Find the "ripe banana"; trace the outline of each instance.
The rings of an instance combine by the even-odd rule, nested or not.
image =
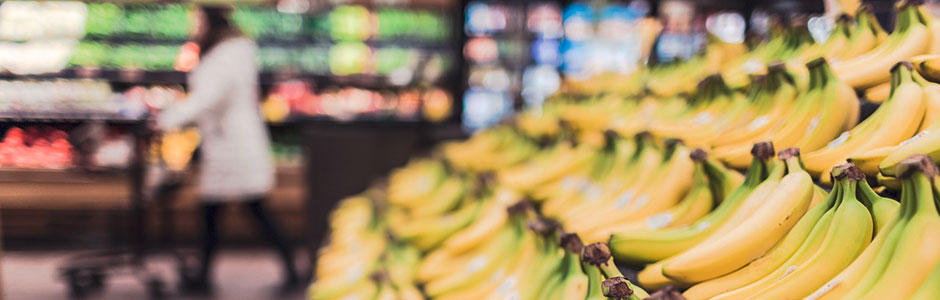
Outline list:
[[[786,162],[788,173],[766,198],[760,208],[756,209],[750,217],[744,220],[733,229],[714,240],[697,246],[669,259],[668,263],[663,266],[663,274],[672,279],[688,283],[700,282],[727,274],[745,265],[765,252],[780,240],[795,224],[806,211],[813,196],[813,185],[811,177],[801,167],[798,150],[792,148],[781,151],[780,159]]]

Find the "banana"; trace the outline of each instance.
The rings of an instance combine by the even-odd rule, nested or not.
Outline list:
[[[446,212],[456,207],[464,196],[466,192],[465,180],[459,176],[454,175],[450,175],[440,184],[430,196],[427,202],[422,205],[416,206],[409,211],[411,216],[418,218],[441,214]]]
[[[906,160],[898,166],[898,172],[903,180],[911,181],[910,189],[901,193],[915,193],[916,205],[916,211],[907,223],[895,246],[895,251],[881,278],[859,299],[880,299],[897,298],[906,299],[912,296],[937,264],[940,263],[940,248],[935,242],[940,239],[940,216],[937,211],[935,195],[937,188],[935,184],[939,175],[935,164],[927,155],[919,154]]]
[[[520,296],[517,285],[524,276],[529,268],[540,263],[543,258],[538,252],[535,234],[528,230],[524,230],[523,235],[515,251],[502,254],[509,256],[510,260],[505,260],[505,264],[499,265],[496,269],[482,277],[472,285],[467,285],[460,288],[435,295],[431,294],[432,290],[428,290],[429,295],[436,299],[451,300],[494,299],[500,299],[513,295],[518,298]]]
[[[823,148],[806,154],[803,161],[807,170],[812,174],[817,175],[857,153],[862,153],[876,148],[898,144],[914,135],[922,120],[925,108],[923,97],[923,91],[910,75],[911,67],[906,63],[900,63],[892,71],[899,79],[890,99],[870,117],[851,130],[844,133]]]
[[[623,275],[615,264],[609,248],[607,244],[598,242],[591,244],[583,248],[581,256],[583,262],[596,266],[601,269],[607,279],[622,286],[619,288],[611,288],[611,282],[605,281],[604,285],[605,289],[618,290],[618,292],[612,293],[605,290],[605,295],[609,296],[614,293],[613,298],[645,299],[650,296],[645,290],[624,279]]]
[[[873,229],[873,219],[869,211],[856,197],[856,182],[865,178],[858,169],[851,165],[843,165],[841,174],[836,176],[844,176],[841,180],[843,185],[848,185],[844,189],[842,200],[836,210],[828,232],[822,244],[815,254],[804,263],[798,266],[788,268],[788,275],[764,287],[762,291],[752,296],[751,299],[798,299],[809,295],[817,288],[823,285],[830,279],[838,274],[843,268],[847,267],[868,244],[871,240]]]
[[[435,160],[420,160],[408,164],[406,167],[393,171],[389,178],[388,195],[388,201],[392,204],[407,207],[411,207],[423,202],[435,190],[442,180],[445,172],[443,164]]]
[[[817,125],[809,127],[802,137],[795,146],[803,151],[813,151],[824,146],[843,131],[855,126],[859,112],[859,104],[855,93],[850,86],[836,79],[832,74],[825,59],[819,58],[807,64],[808,68],[817,68],[823,75],[823,94],[819,97],[828,98],[835,98],[840,101],[827,101],[823,103],[820,112],[813,120],[817,120]]]
[[[888,224],[894,223],[901,205],[895,200],[883,197],[877,194],[865,180],[861,180],[858,184],[858,199],[871,211],[874,221],[875,226],[874,229],[876,234],[877,234],[886,230]]]
[[[587,174],[572,174],[563,178],[560,183],[561,187],[555,192],[548,196],[541,207],[543,215],[554,218],[558,217],[568,210],[579,205],[579,203],[597,201],[605,191],[618,186],[622,186],[623,182],[631,182],[637,172],[632,170],[637,170],[636,163],[641,159],[641,145],[648,143],[641,138],[638,142],[633,139],[616,139],[612,155],[597,161],[594,169]],[[653,153],[643,153],[648,156]]]
[[[874,266],[874,268],[869,272],[873,275],[879,274],[883,269],[876,266],[883,266],[883,263],[877,263],[878,256],[882,256],[885,261],[891,256],[881,253],[890,253],[886,251],[881,251],[886,247],[891,247],[895,244],[898,234],[893,232],[904,225],[898,225],[904,213],[897,211],[879,227],[878,212],[872,211],[875,218],[876,233],[875,237],[865,249],[852,263],[833,278],[814,292],[805,298],[805,300],[839,299],[848,294],[853,287],[861,287],[867,271]],[[871,196],[864,189],[869,185],[863,180],[858,183],[860,192],[859,199],[864,199]],[[866,282],[864,286],[869,286]]]
[[[791,148],[781,151],[780,159],[786,162],[788,173],[764,200],[761,206],[755,210],[751,216],[736,224],[736,228],[707,243],[698,245],[670,259],[663,267],[663,274],[671,279],[687,283],[695,283],[718,277],[738,269],[767,251],[789,231],[806,211],[813,196],[813,185],[811,177],[801,168],[798,149]]]
[[[585,297],[589,288],[589,276],[582,271],[580,255],[583,248],[583,244],[577,234],[570,233],[561,235],[561,241],[562,245],[565,250],[565,265],[564,276],[555,293],[548,295],[550,299],[556,299],[560,300],[571,299],[581,299]]]
[[[871,50],[883,42],[887,35],[875,18],[869,5],[861,5],[855,13],[857,25],[850,35],[850,40],[844,51],[834,56],[833,60],[846,60],[854,58]]]
[[[500,184],[522,191],[528,191],[540,184],[558,179],[572,170],[582,166],[583,164],[588,163],[596,152],[593,146],[583,144],[576,147],[561,145],[558,150],[546,155],[546,157],[534,158],[525,164],[497,172],[497,179]]]
[[[791,76],[787,74],[787,68],[781,64],[775,64],[768,67],[768,73],[765,86],[757,96],[763,98],[756,101],[762,106],[748,122],[730,130],[715,139],[711,144],[717,148],[732,145],[730,146],[744,149],[745,154],[753,142],[759,141],[762,137],[785,121],[793,106],[793,101],[798,91]],[[748,166],[751,157],[746,156],[746,162],[739,162],[732,165],[742,168]]]
[[[930,39],[930,31],[926,24],[922,23],[918,15],[918,10],[916,6],[905,2],[899,9],[898,21],[895,32],[889,36],[887,41],[863,55],[833,65],[833,71],[842,80],[857,89],[864,89],[888,81],[889,77],[889,72],[895,64],[914,56],[927,53]]]
[[[887,100],[889,96],[891,88],[891,84],[888,82],[886,82],[867,89],[866,89],[864,93],[865,99],[869,102],[873,103],[880,104]]]
[[[910,300],[921,300],[940,299],[940,264],[938,264],[933,270],[924,282],[916,292],[911,296]]]
[[[769,140],[776,146],[789,147],[795,146],[805,134],[809,130],[818,125],[819,121],[815,116],[819,113],[820,103],[825,103],[837,101],[835,97],[828,98],[822,96],[825,89],[826,75],[822,70],[823,64],[813,64],[809,69],[809,82],[808,89],[801,91],[791,109],[788,117],[777,125],[762,138]],[[713,151],[716,157],[734,167],[739,168],[751,159],[746,156],[747,152],[743,144],[718,147]]]
[[[919,74],[928,80],[935,82],[940,82],[940,54],[929,54],[915,57],[911,58],[911,61],[914,65]]]
[[[679,203],[665,211],[645,218],[638,221],[628,222],[612,225],[606,228],[603,232],[609,235],[609,232],[624,232],[636,230],[656,230],[662,228],[672,228],[686,226],[693,223],[710,212],[714,204],[713,195],[705,169],[704,162],[707,156],[704,150],[697,149],[689,155],[696,163],[693,178],[693,186]]]
[[[611,207],[618,213],[613,213],[596,216],[592,218],[588,216],[577,216],[573,218],[563,218],[562,222],[566,227],[574,231],[585,233],[585,240],[592,242],[606,240],[611,232],[605,226],[616,226],[621,223],[635,218],[642,219],[664,211],[675,205],[689,189],[692,184],[692,174],[694,170],[694,164],[689,157],[690,151],[680,143],[675,143],[672,147],[669,161],[645,180],[639,181],[636,188],[637,196],[628,203],[622,206],[618,203]]]
[[[522,246],[525,236],[524,231],[515,224],[504,228],[493,240],[474,251],[461,255],[464,259],[459,260],[457,264],[453,264],[440,267],[446,267],[448,272],[426,281],[425,290],[428,295],[434,297],[450,292],[473,286],[485,281],[488,277],[501,268],[512,263],[514,257],[505,255],[505,253],[512,253],[512,249],[517,249]]]
[[[484,203],[477,201],[478,202],[468,203],[455,211],[444,215],[427,217],[411,220],[407,220],[408,216],[395,217],[389,216],[389,229],[397,237],[411,242],[420,249],[427,251],[437,246],[453,234],[473,223],[474,219],[478,216]]]
[[[612,234],[608,243],[615,257],[620,261],[635,262],[652,262],[662,260],[686,250],[705,239],[725,224],[730,217],[734,214],[741,204],[763,181],[769,177],[771,161],[773,154],[773,146],[768,143],[761,143],[754,146],[753,153],[758,159],[754,160],[743,183],[731,192],[723,193],[731,189],[719,188],[713,190],[713,192],[723,192],[722,196],[717,194],[714,199],[720,199],[719,205],[710,213],[695,223],[688,226],[671,229],[625,232]],[[721,179],[721,173],[725,172],[721,166],[714,168],[709,168],[711,174],[720,173],[713,178]],[[644,286],[648,286],[641,276],[640,281]],[[715,179],[717,186],[722,186],[720,181]]]
[[[688,299],[708,299],[712,297],[744,286],[764,277],[782,265],[795,252],[812,233],[826,229],[816,229],[816,224],[828,224],[832,216],[830,210],[835,204],[837,198],[841,196],[841,186],[836,186],[831,194],[826,195],[824,202],[810,209],[787,234],[784,238],[764,254],[744,267],[729,274],[694,285],[684,292],[683,296]]]

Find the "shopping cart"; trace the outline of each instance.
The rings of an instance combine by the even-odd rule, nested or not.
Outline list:
[[[181,274],[188,271],[187,266],[192,264],[185,259],[192,256],[185,255],[177,251],[173,230],[175,222],[172,206],[182,186],[184,176],[177,163],[167,163],[164,159],[164,148],[162,142],[167,136],[150,131],[145,119],[131,129],[135,140],[133,159],[129,166],[130,198],[129,212],[130,220],[131,245],[76,255],[69,258],[59,267],[59,275],[66,282],[70,297],[74,299],[82,299],[101,292],[105,289],[107,280],[117,276],[131,276],[137,279],[145,288],[150,299],[163,299],[169,296],[166,279],[147,265],[148,257],[157,254],[169,254],[176,258]],[[156,212],[159,222],[159,246],[148,240],[149,225],[146,219],[150,212]],[[192,149],[188,150],[190,155],[196,150],[193,144]]]

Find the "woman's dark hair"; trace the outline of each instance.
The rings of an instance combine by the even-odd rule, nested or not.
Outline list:
[[[242,35],[240,31],[230,18],[233,11],[232,6],[223,5],[199,6],[203,13],[204,19],[205,32],[201,39],[197,41],[200,51],[200,57],[210,52],[216,45],[229,38]]]

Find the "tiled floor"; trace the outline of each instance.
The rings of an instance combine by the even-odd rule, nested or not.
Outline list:
[[[171,295],[168,299],[208,299],[259,300],[272,299],[297,300],[305,298],[302,291],[287,297],[276,297],[272,291],[280,279],[278,262],[272,253],[259,250],[223,250],[220,254],[216,270],[216,288],[213,296],[197,298],[179,296],[172,288],[176,286],[175,264],[173,259],[168,256],[158,256],[147,261],[150,266],[169,281]],[[0,262],[2,269],[3,300],[42,300],[69,299],[65,284],[57,278],[56,267],[73,252],[53,252],[17,251],[15,252],[4,252]],[[102,293],[84,299],[109,300],[147,299],[146,290],[131,276],[120,276],[108,280],[106,289]]]

